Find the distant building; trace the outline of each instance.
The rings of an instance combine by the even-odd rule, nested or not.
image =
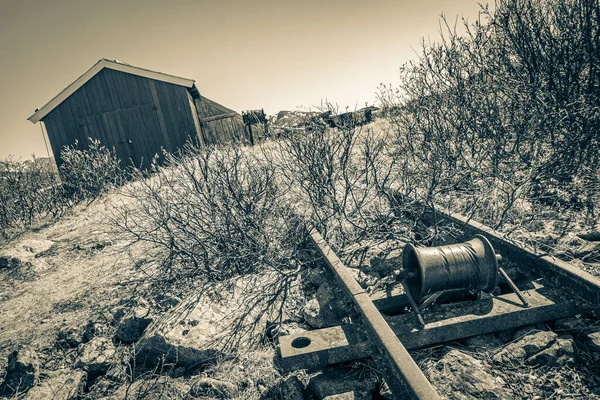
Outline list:
[[[122,162],[130,162],[137,166],[148,166],[154,156],[161,153],[161,147],[172,153],[182,147],[189,139],[200,145],[236,141],[247,141],[247,134],[240,114],[200,95],[193,80],[183,78],[132,66],[121,62],[101,59],[90,69],[27,119],[34,123],[43,121],[57,164],[61,164],[60,153],[65,146],[72,145],[77,141],[79,148],[85,149],[89,142],[88,138],[98,139],[106,146],[115,148],[118,156]]]

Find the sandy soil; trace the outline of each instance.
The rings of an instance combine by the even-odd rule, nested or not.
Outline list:
[[[19,345],[32,345],[37,351],[53,347],[58,329],[65,326],[78,327],[83,326],[92,319],[110,318],[110,310],[120,302],[134,296],[141,282],[141,275],[137,273],[123,243],[111,241],[107,219],[108,211],[117,195],[109,195],[87,207],[80,207],[71,215],[50,226],[26,234],[0,249],[0,256],[18,257],[23,264],[18,268],[0,271],[0,363],[5,363],[7,354]]]

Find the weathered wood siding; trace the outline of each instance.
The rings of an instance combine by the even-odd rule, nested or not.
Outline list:
[[[199,123],[190,102],[189,95],[185,87],[109,69],[104,69],[43,118],[51,145],[58,165],[61,163],[60,154],[64,146],[73,145],[77,139],[80,150],[87,148],[89,138],[99,139],[101,143],[109,147],[114,147],[123,165],[132,161],[136,166],[148,166],[155,154],[161,154],[161,147],[172,153],[184,145],[188,138],[199,140]]]
[[[236,112],[210,100],[204,97],[198,99],[194,99],[204,139],[206,143],[211,144],[225,143],[235,141],[244,142],[248,142],[248,135],[243,122],[241,115]]]

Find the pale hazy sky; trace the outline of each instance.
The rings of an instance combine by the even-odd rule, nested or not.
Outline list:
[[[0,160],[11,154],[24,159],[32,155],[47,156],[39,124],[34,125],[26,119],[101,58],[116,59],[133,65],[195,80],[201,94],[239,112],[247,109],[264,108],[269,115],[285,109],[309,108],[326,99],[341,106],[360,107],[366,102],[373,103],[379,83],[396,83],[399,65],[415,57],[413,49],[418,49],[421,37],[438,38],[439,16],[442,12],[453,21],[456,16],[463,16],[474,22],[480,9],[476,0],[319,0],[246,0],[0,0]]]

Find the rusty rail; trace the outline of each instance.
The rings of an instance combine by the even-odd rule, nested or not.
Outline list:
[[[368,295],[356,281],[341,261],[328,245],[318,231],[314,229],[310,231],[310,238],[321,254],[330,270],[341,284],[345,291],[351,298],[358,312],[362,315],[364,323],[368,328],[370,335],[375,341],[378,347],[386,357],[393,376],[386,379],[390,388],[395,386],[390,381],[394,378],[409,397],[416,399],[440,399],[433,387],[416,364],[408,352],[373,303]]]

